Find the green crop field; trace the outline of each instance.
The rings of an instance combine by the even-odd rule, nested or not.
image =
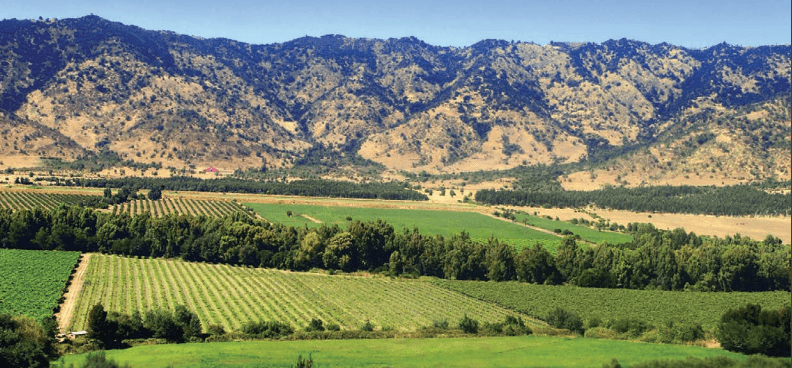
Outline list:
[[[746,356],[722,350],[688,346],[638,343],[623,341],[535,336],[521,337],[398,339],[275,341],[232,342],[139,346],[128,349],[108,351],[106,356],[121,363],[127,363],[134,367],[285,367],[294,366],[299,354],[306,358],[311,354],[315,367],[538,367],[599,367],[615,358],[624,366],[648,360],[696,358],[722,356],[745,361]],[[64,358],[64,363],[79,366],[84,359],[84,355],[71,355]]]
[[[553,286],[511,282],[494,283],[490,282],[437,280],[433,284],[455,291],[537,317],[545,316],[549,310],[558,307],[575,312],[586,321],[595,316],[607,321],[625,317],[639,319],[657,325],[669,320],[697,321],[707,330],[714,328],[723,313],[729,309],[743,306],[748,303],[759,303],[763,308],[778,309],[790,303],[791,292],[683,292],[616,289],[583,288],[571,286]]]
[[[53,310],[58,304],[58,300],[62,295],[68,279],[80,256],[80,252],[48,251],[0,249],[0,304],[0,313],[7,313],[17,315],[22,314],[36,319],[40,319],[53,314]]]
[[[464,231],[468,232],[471,238],[483,242],[488,238],[493,236],[499,240],[513,245],[519,249],[539,242],[552,252],[561,244],[561,237],[531,229],[523,226],[496,219],[474,212],[464,212],[406,209],[389,209],[323,206],[315,205],[244,203],[271,222],[279,222],[290,225],[316,227],[324,223],[329,225],[336,224],[344,228],[348,216],[354,220],[369,221],[380,219],[389,223],[399,232],[404,228],[412,229],[416,226],[422,234],[450,236]],[[287,216],[287,211],[292,211],[292,217]]]
[[[100,300],[107,310],[129,313],[160,308],[173,308],[178,304],[183,304],[198,314],[204,325],[219,324],[228,328],[238,328],[245,322],[263,319],[287,322],[300,329],[316,317],[328,323],[336,323],[346,329],[356,329],[368,320],[377,326],[405,330],[431,325],[434,320],[459,321],[465,314],[482,321],[496,322],[515,312],[459,294],[423,281],[391,279],[383,277],[339,276],[188,262],[162,259],[140,259],[94,254],[86,272],[85,283],[78,299],[72,324],[73,330],[85,329],[88,310]]]
[[[603,242],[607,242],[613,244],[618,244],[633,241],[632,235],[618,233],[609,231],[602,231],[561,221],[550,220],[550,219],[518,213],[515,216],[517,221],[533,226],[552,231],[557,229],[570,231],[574,234],[578,235],[583,239],[587,241],[599,244]]]
[[[218,217],[222,217],[235,212],[241,212],[247,215],[251,215],[244,207],[233,201],[222,201],[173,198],[164,198],[154,201],[146,199],[135,200],[112,206],[109,211],[114,214],[127,213],[133,216],[139,214],[146,212],[155,217],[161,217],[171,214],[181,214],[197,216],[202,215]]]
[[[0,190],[0,208],[4,208],[13,210],[26,209],[37,207],[48,209],[56,208],[62,203],[76,205],[85,200],[91,197],[97,196],[74,194],[48,193],[44,192],[39,193],[30,191],[10,191]]]

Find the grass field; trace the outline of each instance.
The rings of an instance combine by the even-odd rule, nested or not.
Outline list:
[[[721,350],[687,346],[637,343],[622,341],[535,336],[519,337],[347,340],[266,341],[141,346],[123,350],[107,351],[108,357],[122,363],[128,363],[133,367],[289,367],[294,365],[299,354],[306,358],[311,354],[315,367],[439,367],[443,366],[466,367],[599,367],[616,357],[624,367],[643,361],[658,359],[682,359],[688,357],[703,357],[722,356],[743,360],[746,356]],[[73,363],[77,366],[84,360],[84,355],[71,355],[64,358],[66,365]]]
[[[220,217],[236,212],[241,212],[247,215],[251,214],[243,207],[234,201],[223,201],[203,200],[176,198],[164,198],[154,201],[146,199],[135,200],[113,206],[108,210],[114,214],[127,213],[131,215],[140,214],[144,212],[148,212],[154,217],[161,217],[171,214],[202,215]]]
[[[276,204],[244,203],[271,222],[277,222],[297,226],[317,227],[324,223],[329,225],[334,224],[345,227],[347,216],[354,220],[369,221],[381,219],[389,223],[399,232],[404,228],[412,229],[416,226],[422,234],[450,236],[466,230],[472,239],[483,241],[493,236],[499,240],[513,245],[519,249],[540,242],[552,253],[562,241],[560,237],[489,217],[479,213],[471,212],[442,211],[409,209],[361,208],[295,204]],[[289,218],[286,211],[292,211],[293,215]]]
[[[609,320],[626,317],[644,320],[656,326],[670,319],[699,322],[707,330],[714,328],[724,312],[731,308],[741,307],[748,303],[759,303],[763,308],[778,309],[790,303],[791,292],[682,292],[615,289],[582,288],[570,286],[553,286],[511,282],[494,283],[490,282],[435,280],[435,284],[470,296],[482,300],[489,301],[514,310],[538,317],[545,316],[549,310],[559,307],[572,311],[579,315],[586,321],[593,317]]]
[[[197,313],[205,327],[209,324],[220,324],[228,328],[239,328],[244,322],[262,319],[286,322],[300,329],[315,317],[329,323],[336,323],[346,329],[356,329],[368,320],[377,326],[405,330],[431,325],[434,320],[447,319],[455,323],[465,314],[482,321],[496,322],[516,313],[436,286],[428,282],[413,280],[396,280],[383,277],[337,276],[186,262],[179,260],[126,258],[117,256],[94,254],[88,267],[83,288],[78,298],[72,325],[73,330],[85,329],[88,310],[100,300],[107,310],[129,313],[160,308],[172,308],[177,304],[186,305]]]
[[[574,234],[579,235],[582,239],[599,244],[603,242],[607,242],[613,244],[618,244],[632,241],[633,239],[631,235],[607,231],[601,231],[583,226],[575,225],[567,222],[551,220],[546,218],[522,214],[515,214],[517,221],[525,223],[529,225],[545,229],[553,232],[557,229],[570,231]]]
[[[0,249],[0,304],[0,313],[21,314],[38,319],[52,315],[54,309],[58,304],[58,300],[62,295],[70,274],[80,256],[80,252],[45,251],[5,249]]]

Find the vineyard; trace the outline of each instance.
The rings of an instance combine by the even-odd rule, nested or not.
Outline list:
[[[272,204],[244,203],[248,207],[256,211],[259,215],[272,222],[278,222],[294,226],[318,227],[323,223],[330,225],[335,224],[345,228],[348,218],[363,221],[373,221],[380,219],[389,223],[399,232],[406,228],[412,230],[415,226],[425,235],[442,235],[446,237],[466,231],[472,239],[483,242],[492,237],[512,245],[518,249],[538,242],[553,253],[561,242],[561,238],[557,236],[500,220],[474,212],[438,211],[430,210],[367,208],[288,204]],[[286,213],[290,211],[291,217]]]
[[[241,212],[247,215],[252,215],[246,208],[236,202],[230,201],[224,201],[202,200],[178,198],[164,198],[154,201],[147,199],[134,200],[124,203],[112,206],[109,211],[115,214],[127,213],[134,216],[135,215],[147,212],[154,217],[162,217],[169,214],[202,215],[213,217],[222,217],[237,212]]]
[[[458,292],[536,317],[544,316],[552,309],[558,307],[571,311],[581,316],[586,321],[593,317],[597,317],[603,320],[614,320],[620,318],[631,318],[643,320],[655,325],[659,325],[669,320],[695,321],[702,324],[705,329],[712,329],[728,309],[740,307],[748,303],[759,303],[763,308],[778,309],[790,303],[791,292],[694,292],[654,291],[619,289],[584,288],[570,286],[553,286],[511,282],[492,283],[488,282],[437,280],[433,284]]]
[[[396,280],[380,277],[334,276],[202,263],[192,263],[170,259],[141,259],[97,254],[92,256],[83,287],[78,299],[72,324],[72,330],[84,330],[90,307],[101,301],[107,310],[129,313],[160,308],[172,308],[179,304],[185,305],[198,314],[204,325],[218,324],[227,328],[238,328],[245,322],[263,319],[287,322],[298,328],[305,326],[315,317],[329,323],[335,323],[346,329],[356,329],[368,320],[376,326],[408,330],[432,324],[433,320],[446,319],[457,322],[464,314],[483,321],[496,322],[513,313],[504,308],[468,297],[423,281]]]
[[[58,305],[58,301],[63,293],[68,279],[80,256],[80,252],[48,251],[0,249],[0,304],[0,313],[21,314],[40,319],[53,314],[53,309]]]
[[[50,209],[58,207],[61,203],[73,205],[77,205],[81,202],[87,199],[97,197],[90,195],[53,193],[22,191],[4,191],[0,190],[0,208],[4,208],[13,210],[30,209],[36,207]]]

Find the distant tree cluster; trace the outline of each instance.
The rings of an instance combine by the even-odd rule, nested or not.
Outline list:
[[[751,215],[782,215],[789,216],[792,211],[792,194],[771,194],[747,184],[723,187],[663,186],[638,188],[613,187],[592,191],[492,190],[481,190],[476,193],[475,198],[477,202],[496,205],[571,207],[583,207],[593,204],[603,208],[634,211],[702,214],[736,216]]]
[[[634,242],[616,245],[602,244],[594,248],[580,248],[572,236],[567,236],[554,255],[539,244],[519,250],[492,237],[485,243],[474,241],[464,232],[449,237],[421,235],[418,229],[398,231],[382,220],[369,222],[351,221],[344,230],[337,225],[323,225],[317,228],[295,227],[253,219],[239,212],[223,218],[196,217],[174,214],[155,219],[146,213],[136,216],[101,213],[85,208],[64,206],[48,211],[39,208],[18,211],[0,210],[0,246],[7,248],[100,252],[130,256],[177,257],[187,260],[300,270],[319,268],[348,272],[365,270],[401,275],[423,275],[462,280],[516,281],[551,284],[567,283],[590,287],[673,290],[736,291],[790,290],[790,246],[781,244],[780,239],[769,236],[762,242],[737,235],[723,239],[698,237],[681,229],[662,231],[649,224],[630,224],[627,228],[634,238]]]
[[[189,177],[155,178],[129,177],[117,179],[86,179],[76,178],[68,179],[52,178],[46,179],[60,186],[76,186],[106,188],[122,188],[126,187],[132,190],[146,189],[155,190],[217,192],[247,193],[285,195],[333,197],[396,200],[429,200],[426,195],[408,188],[409,186],[399,182],[381,183],[357,183],[342,181],[320,180],[300,180],[287,183],[281,182],[260,182],[234,178],[204,179]]]

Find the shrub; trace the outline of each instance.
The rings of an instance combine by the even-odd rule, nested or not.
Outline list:
[[[360,327],[360,331],[366,332],[370,332],[374,330],[374,326],[369,320],[365,320],[367,321]]]
[[[598,327],[602,324],[602,322],[601,318],[594,316],[596,317],[591,317],[588,321],[587,325],[587,329],[590,329]]]
[[[469,317],[465,314],[463,318],[459,321],[459,328],[466,333],[473,334],[477,333],[479,328],[479,322]]]
[[[218,324],[212,324],[207,326],[207,333],[212,336],[220,336],[225,334],[226,332],[223,326]]]
[[[312,319],[309,325],[305,330],[308,332],[317,331],[325,331],[325,327],[323,325],[323,321],[320,319]]]
[[[307,360],[303,360],[301,355],[298,356],[297,366],[292,366],[292,368],[312,368],[313,364],[313,361],[311,356],[309,353],[309,357]]]
[[[278,338],[290,335],[294,333],[292,326],[287,323],[272,321],[260,321],[256,322],[249,322],[244,324],[241,331],[247,335],[262,338]]]
[[[619,333],[623,334],[627,334],[632,337],[637,337],[647,331],[652,327],[647,323],[641,320],[626,318],[621,318],[613,322],[610,326],[611,329]]]
[[[663,328],[660,329],[661,341],[666,342],[674,342],[672,341],[687,342],[704,339],[704,331],[700,323],[694,322],[668,321]]]
[[[447,319],[443,319],[441,320],[434,320],[433,323],[433,327],[439,329],[448,329],[449,325],[449,323]]]
[[[584,331],[582,319],[574,313],[560,308],[555,308],[549,312],[546,321],[550,326],[561,329],[566,329],[576,333],[583,334]]]
[[[484,322],[483,327],[484,330],[493,333],[499,334],[503,333],[504,325],[503,323],[492,323]]]
[[[761,306],[754,304],[749,304],[744,307],[729,310],[722,316],[715,333],[716,337],[724,349],[745,354],[763,354],[769,356],[790,357],[790,320],[792,312],[790,305],[778,310],[762,311]]]
[[[326,330],[329,331],[339,331],[341,330],[339,325],[334,323],[329,323],[328,325],[327,323]]]

